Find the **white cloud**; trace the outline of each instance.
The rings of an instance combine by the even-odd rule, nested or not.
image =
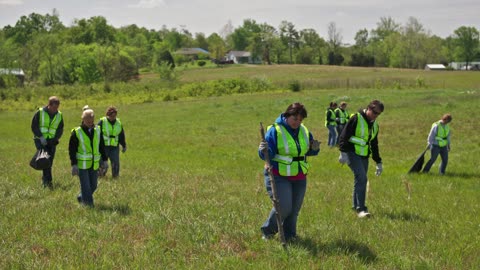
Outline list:
[[[140,0],[138,3],[134,4],[128,5],[129,7],[138,8],[144,8],[148,9],[149,8],[153,8],[161,6],[163,6],[166,4],[164,0]],[[1,1],[3,0],[0,0]]]
[[[11,6],[22,5],[24,4],[23,0],[0,0],[0,5],[7,5]]]

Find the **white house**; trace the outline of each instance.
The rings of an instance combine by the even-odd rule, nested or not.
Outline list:
[[[446,67],[442,64],[427,64],[426,63],[425,70],[446,70]]]
[[[225,57],[225,58],[228,62],[230,60],[237,64],[247,64],[245,63],[252,64],[257,64],[261,63],[261,60],[257,58],[255,59],[253,59],[250,52],[246,51],[229,51]]]
[[[453,62],[449,63],[449,66],[455,70],[479,70],[480,68],[480,61],[473,61],[468,63],[470,64],[467,67],[466,62]]]

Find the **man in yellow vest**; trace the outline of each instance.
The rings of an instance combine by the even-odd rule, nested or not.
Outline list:
[[[337,137],[337,143],[336,141],[337,145],[340,137],[340,135],[341,133],[346,124],[349,119],[350,116],[346,110],[347,104],[345,101],[342,101],[339,107],[335,109],[335,113],[337,126],[336,125]]]
[[[369,217],[370,215],[365,204],[366,197],[367,177],[369,157],[372,153],[372,158],[376,163],[376,175],[380,176],[383,170],[382,161],[379,153],[378,142],[378,137],[379,127],[376,119],[384,110],[384,106],[382,102],[378,100],[374,100],[369,103],[366,109],[360,110],[349,119],[339,139],[339,148],[341,152],[339,159],[340,164],[348,164],[354,175],[353,204],[353,209],[356,211],[359,218]]]
[[[31,129],[34,135],[34,142],[37,150],[44,148],[51,156],[52,166],[56,150],[56,148],[63,133],[64,123],[62,114],[59,110],[60,102],[59,98],[55,96],[50,96],[47,106],[38,109],[34,115],[31,124]],[[52,168],[43,169],[42,180],[43,186],[51,189],[53,188],[52,179]]]
[[[273,196],[268,169],[273,176],[280,206],[280,211],[284,234],[286,241],[294,240],[297,236],[296,228],[298,215],[301,208],[306,190],[307,180],[307,176],[310,165],[307,161],[307,156],[317,156],[320,150],[320,142],[314,139],[312,134],[302,123],[303,119],[307,117],[307,111],[303,104],[299,103],[293,103],[287,107],[286,111],[276,119],[274,124],[268,127],[265,136],[265,140],[260,143],[258,151],[259,158],[265,160],[264,150],[268,150],[268,156],[272,157],[271,162],[271,168],[264,168],[265,184],[266,190],[272,200]],[[278,225],[275,217],[276,213],[275,207],[273,208],[264,224],[261,226],[262,238],[269,239],[273,237],[278,231]]]
[[[106,116],[101,118],[97,125],[101,127],[105,146],[105,150],[106,154],[110,160],[111,164],[112,172],[112,177],[116,179],[119,175],[120,168],[119,145],[123,146],[122,147],[122,153],[126,153],[127,147],[125,138],[125,134],[122,123],[118,117],[117,119],[117,109],[113,106],[109,106],[106,111]],[[107,171],[102,172],[102,177]]]
[[[98,170],[101,166],[104,170],[108,168],[108,161],[106,156],[100,127],[94,125],[94,111],[90,109],[85,109],[82,114],[82,125],[71,130],[72,131],[69,143],[69,153],[72,169],[72,175],[79,175],[81,193],[76,197],[79,203],[92,207],[94,206],[93,193],[96,191],[98,182]]]
[[[325,127],[327,127],[329,132],[328,135],[328,145],[331,149],[332,148],[337,144],[337,138],[336,127],[337,125],[336,120],[335,111],[337,107],[337,103],[335,102],[330,102],[329,106],[326,110],[325,115]]]
[[[439,173],[444,176],[448,162],[448,154],[450,150],[450,136],[451,132],[450,129],[449,124],[452,120],[452,115],[448,113],[444,114],[440,120],[432,124],[432,126],[427,140],[428,146],[431,152],[431,156],[429,161],[426,164],[423,170],[423,173],[428,173],[436,160],[439,154],[440,154],[442,161],[439,168]]]

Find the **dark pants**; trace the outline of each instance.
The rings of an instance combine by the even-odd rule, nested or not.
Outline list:
[[[42,175],[42,183],[44,187],[52,187],[52,172],[53,162],[55,155],[56,150],[56,146],[52,144],[47,144],[47,146],[42,146],[40,140],[36,139],[34,139],[34,143],[37,150],[39,150],[43,148],[47,150],[47,151],[51,156],[52,167],[43,170]]]
[[[354,175],[353,201],[353,208],[357,210],[358,212],[363,211],[368,211],[365,204],[366,198],[367,176],[369,160],[358,155],[353,152],[347,152],[349,160],[348,166],[349,166]]]
[[[448,148],[447,146],[441,147],[437,145],[432,145],[431,151],[431,155],[430,159],[426,164],[423,170],[424,174],[425,173],[429,172],[432,166],[438,157],[439,154],[441,158],[441,163],[439,169],[439,173],[441,174],[445,174],[446,169],[448,162]]]
[[[119,148],[117,145],[116,147],[112,146],[105,146],[105,150],[106,154],[110,160],[112,171],[112,177],[118,177],[119,175],[120,165],[119,152]]]
[[[81,192],[78,196],[80,202],[86,205],[93,207],[94,205],[93,193],[96,191],[98,182],[98,178],[97,171],[99,170],[89,169],[81,169],[80,168],[79,173]]]
[[[336,143],[338,146],[340,136],[343,129],[344,129],[345,125],[343,124],[337,124],[336,128],[337,134],[337,139]]]
[[[283,227],[286,241],[290,240],[296,236],[296,232],[297,218],[301,208],[306,190],[307,180],[289,181],[286,177],[280,176],[274,176],[277,190],[277,194],[280,204],[281,220],[283,220]],[[265,236],[270,236],[276,234],[278,231],[278,227],[276,219],[276,213],[275,208],[272,208],[267,219],[261,228],[262,232]],[[272,190],[268,174],[264,169],[265,183],[266,189],[271,199],[273,198]]]

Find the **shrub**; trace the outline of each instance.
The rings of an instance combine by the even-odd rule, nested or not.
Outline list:
[[[197,61],[197,65],[201,67],[204,66],[205,66],[206,62],[207,61],[202,60],[198,60],[200,61]]]
[[[294,81],[290,81],[289,84],[288,88],[293,92],[299,92],[301,90],[301,86],[300,81],[296,80],[292,80]]]

